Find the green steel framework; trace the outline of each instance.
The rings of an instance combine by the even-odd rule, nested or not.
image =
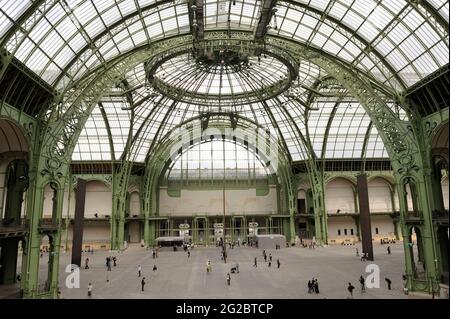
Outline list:
[[[437,197],[432,171],[430,139],[440,126],[448,122],[448,108],[426,119],[420,119],[414,112],[414,106],[401,95],[392,95],[402,107],[410,112],[411,121],[402,121],[386,104],[385,97],[380,92],[392,94],[392,90],[347,64],[310,47],[274,35],[266,35],[264,41],[255,40],[252,32],[224,31],[204,31],[203,39],[197,45],[208,47],[221,46],[224,42],[253,51],[259,47],[272,53],[285,52],[297,63],[306,60],[318,66],[361,103],[381,136],[391,160],[395,182],[399,195],[401,231],[404,239],[406,268],[409,289],[431,292],[437,292],[438,288],[440,268],[435,262],[439,257],[432,212],[437,209],[438,201],[428,199]],[[29,233],[23,269],[22,289],[26,298],[57,297],[59,252],[61,247],[62,205],[64,190],[67,183],[72,183],[69,173],[69,166],[73,149],[86,120],[106,90],[113,86],[133,67],[156,56],[189,50],[193,44],[193,35],[178,35],[136,48],[107,62],[68,86],[56,96],[51,108],[43,110],[37,121],[16,110],[2,102],[0,110],[3,117],[14,120],[25,129],[31,146],[29,161],[30,186],[28,190],[26,218],[29,222]],[[113,215],[111,219],[111,236],[113,248],[120,249],[124,238],[126,195],[130,186],[134,150],[139,144],[140,129],[134,138],[129,134],[125,150],[119,164],[115,164],[112,178],[113,196]],[[163,174],[170,147],[174,142],[168,139],[165,143],[151,145],[142,186],[144,214],[144,237],[147,244],[152,244],[155,230],[151,218],[155,216],[158,179]],[[325,172],[320,169],[310,141],[304,137],[294,120],[289,118],[298,142],[308,156],[306,160],[310,185],[312,190],[316,225],[315,234],[320,242],[327,244],[327,226],[324,196]],[[424,248],[425,280],[415,280],[408,236],[412,224],[408,221],[405,184],[413,181],[416,186],[421,215],[419,224],[413,224],[421,231]],[[293,218],[296,208],[297,181],[291,172],[289,158],[285,157],[279,177],[286,197],[286,209],[289,213],[289,239],[293,239],[294,229]],[[40,292],[38,287],[39,249],[43,234],[50,234],[53,240],[51,249],[54,254],[50,261],[50,272],[51,284],[45,292]],[[49,8],[35,9],[42,5],[53,5],[43,1],[36,1],[2,40],[2,46],[8,41],[21,42],[15,29],[30,30]],[[41,221],[44,187],[51,183],[56,192],[52,230],[43,229]],[[440,16],[426,5],[410,1],[423,15],[435,21],[435,29],[445,29],[449,26]],[[0,76],[4,74],[13,57],[13,53],[2,55]],[[217,122],[217,128],[227,127],[230,122]],[[280,154],[287,155],[284,146],[280,144]],[[246,119],[237,119],[238,125],[243,125]],[[188,92],[177,92],[180,99]],[[68,66],[76,65],[76,60]]]

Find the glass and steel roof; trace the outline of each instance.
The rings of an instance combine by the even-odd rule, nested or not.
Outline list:
[[[198,144],[190,147],[176,158],[167,173],[168,180],[192,179],[203,179],[210,180],[215,179],[222,180],[225,173],[225,178],[230,179],[245,179],[254,178],[259,179],[266,178],[270,173],[256,154],[240,143],[226,140],[214,140]]]
[[[203,63],[198,63],[192,58],[190,54],[183,54],[172,59],[161,65],[156,72],[155,77],[159,79],[168,85],[173,86],[181,86],[185,90],[192,93],[201,94],[206,94],[217,97],[222,96],[224,97],[248,93],[260,90],[273,85],[281,79],[286,78],[288,71],[286,66],[275,58],[266,55],[259,58],[255,57],[249,57],[248,60],[238,65],[218,64],[210,65]]]
[[[250,98],[252,92],[262,90],[287,74],[286,65],[273,57],[250,58],[251,67],[238,70],[218,67],[203,68],[186,54],[175,57],[161,64],[155,76],[169,86],[182,85],[188,92],[208,96],[208,101],[200,103],[166,94],[150,86],[142,62],[125,75],[124,84],[121,88],[113,87],[106,91],[87,121],[73,153],[73,160],[113,160],[122,157],[129,134],[136,143],[133,160],[144,161],[149,150],[174,127],[199,115],[218,111],[231,112],[279,132],[293,160],[302,160],[306,156],[304,142],[309,140],[317,158],[386,158],[387,154],[379,135],[362,106],[352,97],[344,93],[333,95],[316,85],[329,77],[321,68],[307,61],[300,61],[297,77],[290,88],[277,95],[259,99]],[[2,47],[59,92],[109,63],[163,39],[192,34],[191,0],[0,0],[0,43]],[[322,53],[368,75],[379,85],[397,93],[402,92],[449,63],[449,2],[444,0],[407,1],[403,0],[288,0],[275,2],[274,13],[266,36],[290,39],[302,46]],[[254,34],[263,11],[261,0],[202,0],[202,16],[205,33],[223,30],[247,32]],[[240,102],[221,105],[216,95],[233,96],[244,94]],[[406,117],[401,109],[399,117]]]

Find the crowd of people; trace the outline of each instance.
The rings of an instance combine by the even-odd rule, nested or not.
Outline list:
[[[318,279],[314,277],[307,282],[307,290],[308,294],[320,294]],[[235,263],[226,274],[225,282],[227,286],[231,286],[231,274],[239,274],[239,263]],[[143,276],[143,270],[140,264],[137,267],[137,277],[140,278],[140,282],[141,292],[145,291],[145,285],[147,284],[147,280],[145,276]],[[117,256],[107,256],[105,265],[108,272],[112,271],[112,267],[117,267]],[[262,257],[266,265],[270,268],[274,259],[272,252],[267,252],[264,248],[262,251]],[[358,280],[361,293],[366,293],[366,279],[361,275]],[[348,294],[348,298],[353,298],[355,287],[351,282],[348,282],[347,288]],[[188,261],[190,259],[192,247],[191,245],[185,245],[183,248],[187,256]],[[206,271],[208,274],[212,272],[212,262],[209,258],[206,263]],[[88,296],[91,299],[93,292],[93,285],[90,281],[87,288]],[[151,253],[153,259],[157,259],[159,248],[154,246]],[[226,262],[226,251],[221,244],[221,259]],[[386,277],[385,280],[388,290],[392,289],[392,280]],[[85,262],[85,269],[89,269],[89,265],[90,261],[89,257],[86,257]],[[254,257],[253,267],[258,268],[258,257]],[[276,258],[277,269],[279,269],[281,265],[280,259]],[[364,253],[361,259],[367,260],[367,253]],[[155,263],[152,268],[153,272],[157,271],[157,267]],[[387,253],[391,255],[391,249],[389,245],[387,248]],[[359,256],[359,252],[357,247],[356,251],[356,255]],[[233,245],[229,248],[234,249]]]

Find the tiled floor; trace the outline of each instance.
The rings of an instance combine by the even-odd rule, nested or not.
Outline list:
[[[80,288],[68,289],[65,285],[66,278],[69,274],[64,271],[70,259],[70,253],[61,254],[60,273],[61,298],[87,298],[87,286],[90,281],[93,285],[93,298],[315,298],[348,298],[347,285],[349,281],[356,287],[353,298],[421,298],[417,296],[403,294],[402,278],[404,263],[402,243],[391,245],[392,255],[387,255],[386,246],[374,245],[375,263],[380,269],[380,288],[366,289],[366,293],[361,294],[358,280],[361,275],[366,276],[365,267],[372,262],[361,262],[355,251],[356,246],[331,246],[314,250],[306,248],[285,248],[280,250],[266,251],[273,254],[272,268],[264,262],[261,249],[245,247],[229,250],[227,264],[221,261],[218,248],[194,248],[189,259],[184,251],[161,251],[158,259],[152,259],[151,252],[135,245],[122,253],[98,252],[94,254],[84,254],[83,259],[87,256],[90,260],[90,269],[80,269]],[[318,278],[320,294],[307,294],[307,281],[313,277]],[[106,271],[105,258],[110,254],[117,257],[117,267],[113,267],[111,272]],[[231,274],[231,286],[226,285],[226,274],[235,263],[239,263],[240,274]],[[140,279],[137,273],[138,265],[142,266],[142,275],[146,277],[145,292],[141,291]],[[206,262],[209,258],[212,262],[213,268],[212,273],[206,274]],[[389,277],[392,281],[392,291],[388,289],[384,277]],[[253,267],[253,259],[258,257],[258,268]],[[276,266],[277,257],[281,262],[280,270]],[[152,271],[153,265],[157,265],[157,271]]]

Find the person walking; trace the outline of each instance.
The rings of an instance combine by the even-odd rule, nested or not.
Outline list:
[[[365,280],[363,276],[360,276],[359,283],[360,281],[361,287],[361,292],[364,293],[365,291]]]
[[[269,257],[269,261],[272,262],[272,255],[270,252]]]
[[[277,258],[277,268],[279,269],[281,264],[279,258]]]
[[[269,267],[271,267],[271,261],[269,259],[268,266]]]
[[[190,259],[190,254],[191,254],[189,249],[187,252],[188,259],[189,257]]]
[[[156,271],[157,270],[157,266],[155,264],[153,267],[153,271]]]
[[[89,282],[88,287],[88,297],[91,298],[92,296],[92,294],[93,286],[91,282]]]
[[[141,281],[141,291],[144,291],[144,287],[146,283],[145,281],[145,277],[143,277]]]
[[[254,263],[253,267],[257,267],[257,257],[254,258]]]
[[[353,299],[353,291],[355,287],[349,282],[348,285],[347,289],[350,295],[350,297],[348,298]]]
[[[107,262],[107,270],[110,271],[111,271],[111,257],[108,257]]]
[[[386,276],[385,281],[386,281],[388,286],[388,290],[391,290],[391,287],[392,281],[388,278]]]
[[[117,258],[115,256],[111,259],[113,260],[113,266],[116,267],[117,265],[116,260],[117,262]]]
[[[308,293],[311,294],[312,293],[312,289],[313,285],[311,281],[312,280],[309,280],[307,285],[308,287]]]
[[[86,258],[85,261],[85,269],[89,269],[89,258]]]
[[[138,277],[141,277],[141,270],[142,270],[140,265],[138,265]]]
[[[230,273],[227,273],[227,279],[226,277],[227,283],[227,285],[230,286],[231,280],[231,278]]]
[[[388,255],[389,254],[391,254],[391,249],[389,245],[387,248]]]

